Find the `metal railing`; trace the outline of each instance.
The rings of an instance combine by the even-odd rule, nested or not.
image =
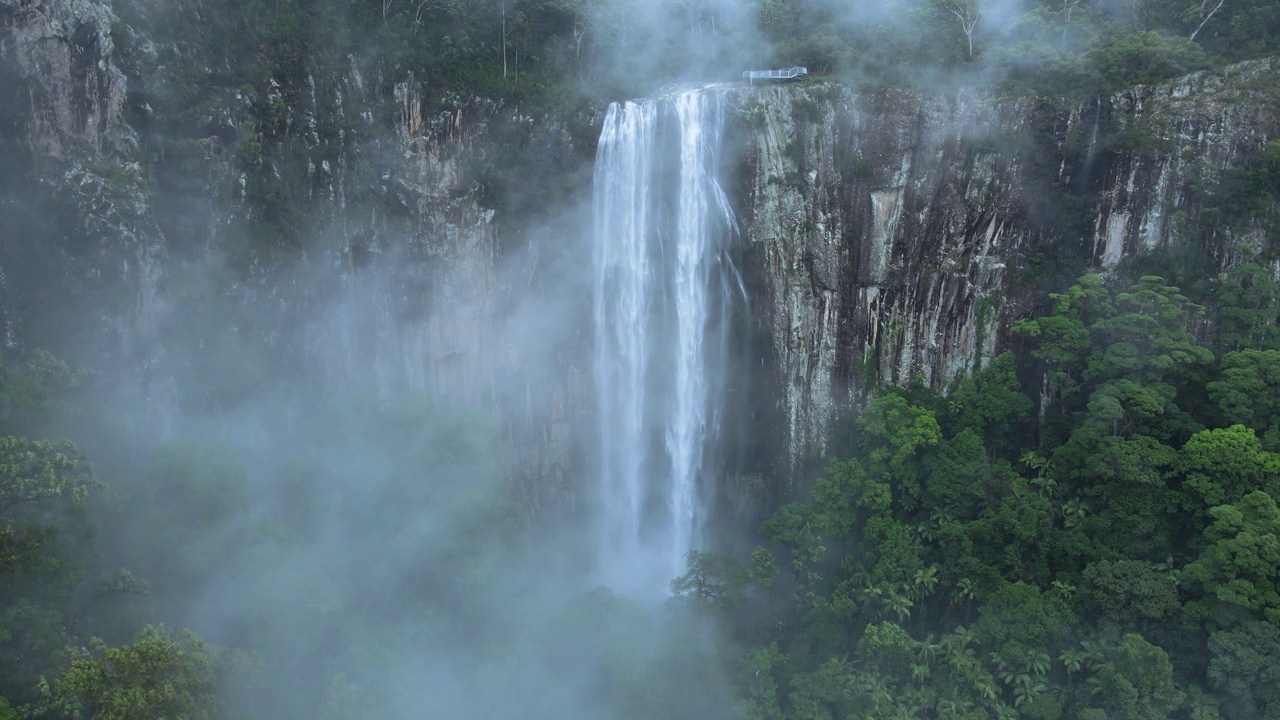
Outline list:
[[[768,70],[747,71],[743,73],[743,78],[753,82],[757,80],[779,79],[783,80],[790,79],[809,74],[806,67],[797,66],[789,68]]]

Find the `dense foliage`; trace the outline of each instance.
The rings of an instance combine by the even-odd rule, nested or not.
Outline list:
[[[805,501],[781,508],[763,527],[768,541],[744,568],[755,584],[715,583],[737,594],[732,606],[683,579],[676,589],[698,597],[753,650],[746,655],[739,713],[746,718],[921,717],[952,718],[1264,718],[1280,710],[1274,685],[1280,654],[1280,426],[1274,413],[1280,347],[1271,337],[1240,346],[1237,337],[1274,326],[1275,315],[1240,322],[1239,286],[1248,281],[1254,300],[1275,303],[1280,287],[1247,264],[1215,283],[1216,343],[1205,332],[1205,310],[1158,277],[1146,275],[1127,287],[1091,274],[1051,298],[1047,313],[1016,324],[1044,371],[1043,407],[1039,415],[1008,352],[956,383],[946,397],[922,388],[891,389],[868,404],[856,424],[853,457],[831,462]],[[695,556],[690,574],[732,575]]]
[[[121,18],[156,36],[146,38],[171,66],[180,103],[191,106],[212,100],[218,88],[238,87],[265,92],[273,80],[283,89],[284,98],[307,91],[307,74],[344,68],[353,54],[371,57],[392,76],[411,73],[431,86],[469,94],[563,103],[577,93],[610,98],[678,80],[711,77],[735,78],[749,64],[805,64],[813,71],[890,84],[919,82],[941,70],[991,73],[991,78],[1056,90],[1097,91],[1167,78],[1201,67],[1268,55],[1280,48],[1280,20],[1267,0],[1201,3],[1190,0],[1062,0],[1002,3],[991,0],[898,0],[886,3],[855,3],[833,0],[658,0],[641,4],[596,0],[240,0],[228,3],[193,2],[160,9],[145,0],[122,2]],[[121,26],[120,45],[130,49],[127,27]],[[263,123],[271,122],[272,107],[263,107]]]

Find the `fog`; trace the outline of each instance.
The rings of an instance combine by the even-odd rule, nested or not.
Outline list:
[[[471,718],[727,717],[733,713],[727,662],[735,658],[709,615],[664,588],[676,573],[644,553],[672,553],[669,543],[629,542],[627,551],[602,553],[601,488],[596,374],[607,371],[594,356],[593,246],[615,228],[593,226],[590,158],[578,158],[581,167],[496,166],[516,178],[505,187],[507,208],[539,202],[534,182],[547,171],[569,178],[574,189],[561,204],[474,228],[382,219],[372,255],[355,253],[343,228],[320,225],[304,255],[238,277],[231,248],[172,253],[159,290],[161,311],[142,370],[135,355],[104,361],[91,346],[69,350],[98,373],[85,408],[59,425],[92,459],[111,490],[97,500],[99,564],[84,586],[93,588],[123,567],[147,584],[147,593],[96,603],[86,597],[83,627],[113,643],[129,642],[141,621],[189,628],[213,646],[225,704],[246,718],[465,717]],[[605,101],[740,78],[740,72],[782,61],[760,30],[760,7],[739,0],[609,1],[589,9],[591,61],[582,92]],[[862,2],[796,15],[844,33],[870,24],[910,38],[916,22],[891,3]],[[560,453],[556,474],[529,464],[539,448]],[[393,129],[381,126],[367,144],[396,147]],[[154,208],[168,219],[196,211],[179,205]],[[749,385],[746,379],[720,378],[716,387]],[[997,24],[1004,9],[993,6],[983,22]],[[643,408],[644,426],[666,422]],[[713,535],[704,531],[692,545],[705,548]],[[699,438],[714,456],[717,437]]]
[[[605,717],[647,712],[683,717],[729,717],[733,705],[716,626],[696,604],[668,597],[672,570],[655,576],[642,554],[614,555],[603,568],[593,366],[591,165],[589,158],[567,173],[578,186],[567,201],[523,219],[514,239],[502,224],[399,223],[385,218],[371,256],[355,257],[342,229],[321,227],[306,255],[237,279],[232,258],[216,249],[170,259],[160,293],[164,303],[150,357],[140,373],[130,356],[109,368],[87,347],[72,354],[95,361],[92,400],[61,428],[81,445],[111,489],[91,505],[100,516],[96,545],[102,558],[84,586],[95,587],[122,567],[147,584],[146,594],[85,602],[84,628],[115,644],[129,642],[141,621],[191,629],[214,647],[222,694],[233,715],[276,718]],[[629,5],[628,37],[615,60],[656,69],[677,39],[697,62],[676,74],[653,75],[664,83],[697,81],[699,64],[723,64],[733,45],[705,41],[746,20],[740,7],[708,8],[686,35],[675,34],[655,7]],[[558,475],[527,465],[539,450],[558,453]],[[526,191],[517,181],[507,191],[506,206],[520,206]],[[497,168],[532,180],[547,167]]]
[[[764,317],[761,268],[744,263],[750,141],[733,107],[744,70],[807,65],[816,95],[830,82],[853,85],[851,119],[863,95],[887,87],[954,102],[980,128],[942,119],[919,144],[980,157],[1019,183],[981,223],[1026,236],[1028,245],[982,256],[984,272],[1033,252],[1043,286],[1063,290],[1089,261],[1058,236],[1091,232],[1094,175],[1106,172],[1106,92],[1202,66],[1204,54],[1174,21],[1149,34],[1154,5],[1127,0],[1089,2],[850,0],[248,0],[238,3],[115,0],[113,17],[101,2],[0,3],[0,312],[6,344],[0,420],[17,428],[30,376],[49,383],[49,416],[20,432],[74,440],[108,486],[74,511],[58,547],[86,547],[87,573],[67,570],[69,609],[21,629],[76,645],[47,652],[51,674],[89,651],[91,637],[126,646],[148,625],[190,629],[208,644],[220,718],[752,718],[751,708],[879,707],[889,685],[925,695],[930,661],[956,706],[1017,710],[1035,688],[1005,678],[1006,617],[1033,604],[1068,655],[1076,619],[1049,560],[1009,554],[1059,529],[1072,564],[1094,548],[1078,527],[1107,511],[1084,481],[1078,498],[1053,489],[1042,450],[1047,408],[1047,373],[1031,427],[1032,339],[980,384],[997,398],[969,413],[919,385],[893,396],[921,436],[861,435],[845,406],[830,411],[830,446],[865,460],[834,466],[805,506],[817,458],[785,459],[785,394]],[[1051,127],[1041,148],[967,109],[1029,86]],[[1079,680],[1117,665],[1098,653],[1061,672],[1067,689],[1041,692],[1043,718],[1094,702]],[[812,253],[785,272],[834,308],[848,288],[819,286]],[[870,196],[876,171],[840,169],[852,193]],[[29,370],[47,349],[70,364],[66,377]],[[968,269],[933,264],[959,296],[970,291]],[[867,354],[841,381],[883,384]],[[870,284],[856,267],[837,267],[833,283]],[[835,163],[866,163],[859,143],[837,138],[850,152]],[[1127,70],[1142,41],[1155,69]],[[1111,33],[1125,41],[1112,57],[1097,41]],[[985,599],[1008,590],[1009,602],[985,615]],[[835,136],[874,124],[839,118]],[[771,530],[760,522],[794,499]],[[880,444],[907,447],[891,463]],[[1159,436],[1191,436],[1209,422]],[[1086,587],[1081,567],[1061,576]],[[20,621],[0,609],[0,631]]]

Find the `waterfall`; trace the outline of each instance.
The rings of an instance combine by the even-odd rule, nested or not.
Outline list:
[[[1085,159],[1085,173],[1090,172],[1096,153],[1096,149],[1099,131],[1101,110],[1102,109],[1101,96],[1095,96],[1095,112]]]
[[[723,90],[710,87],[638,102],[614,103],[606,112],[594,174],[594,262],[595,377],[598,402],[599,560],[603,582],[629,592],[663,592],[671,579],[684,572],[685,554],[699,544],[715,473],[716,454],[725,390],[729,312],[744,295],[741,280],[727,254],[727,241],[737,235],[735,218],[718,180],[723,128]]]

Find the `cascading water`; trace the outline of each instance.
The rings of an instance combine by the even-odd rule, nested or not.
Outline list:
[[[727,241],[736,235],[735,217],[717,179],[723,132],[723,90],[710,87],[639,102],[614,103],[608,110],[601,135],[594,176],[595,372],[599,416],[600,562],[602,581],[633,594],[663,592],[671,579],[683,572],[686,553],[697,544],[706,514],[724,398],[729,312],[743,294],[741,281],[727,254]]]
[[[1085,165],[1086,173],[1091,168],[1095,157],[1100,124],[1100,119],[1102,106],[1101,101],[1101,95],[1095,97],[1095,112],[1086,155]]]

